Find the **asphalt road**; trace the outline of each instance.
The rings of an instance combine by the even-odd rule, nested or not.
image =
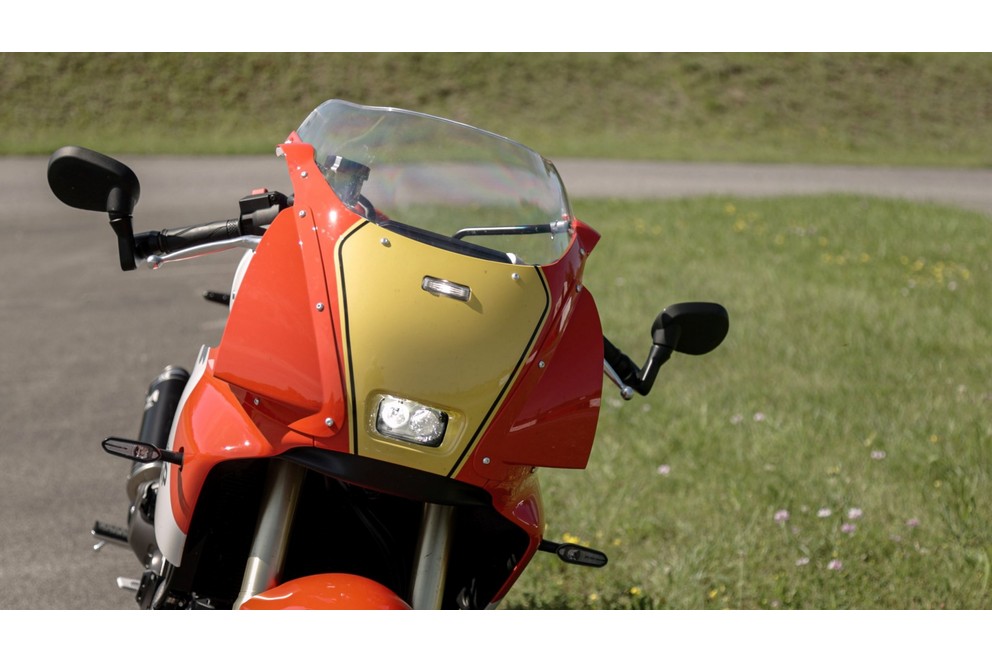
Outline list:
[[[133,609],[133,597],[115,587],[116,576],[137,576],[138,563],[127,549],[108,547],[93,553],[89,530],[95,519],[122,524],[127,513],[123,481],[130,465],[103,453],[98,444],[106,435],[136,436],[147,384],[168,364],[190,365],[201,345],[217,343],[223,329],[225,309],[201,300],[203,289],[228,289],[237,257],[231,253],[124,275],[118,268],[115,241],[103,215],[73,210],[58,203],[47,187],[45,158],[0,159],[0,415],[0,609]],[[701,165],[560,160],[558,166],[572,197],[670,197],[716,193],[749,196],[846,192],[946,203],[992,215],[992,171],[800,166]],[[142,191],[135,218],[138,232],[231,217],[237,214],[236,199],[260,186],[289,192],[283,161],[276,158],[144,158],[126,159],[141,179]]]

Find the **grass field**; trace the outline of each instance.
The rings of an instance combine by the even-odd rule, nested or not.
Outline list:
[[[989,218],[946,208],[849,197],[760,200],[702,199],[658,203],[580,202],[576,212],[604,233],[584,278],[598,300],[606,334],[638,361],[646,354],[651,320],[662,306],[682,300],[716,300],[729,307],[732,328],[724,346],[703,357],[677,356],[664,368],[651,396],[625,402],[607,385],[597,442],[587,471],[543,471],[550,538],[578,541],[606,551],[612,560],[603,570],[570,567],[542,553],[505,602],[505,607],[582,608],[984,609],[992,605],[989,582],[992,541],[992,436],[988,296],[992,288]]]
[[[552,157],[576,156],[647,159],[981,166],[992,167],[992,54],[984,53],[769,53],[143,53],[1,53],[0,64],[0,153],[48,153],[63,144],[80,144],[108,152],[179,153],[268,153],[324,99],[339,98],[375,105],[393,105],[450,117],[508,135]]]

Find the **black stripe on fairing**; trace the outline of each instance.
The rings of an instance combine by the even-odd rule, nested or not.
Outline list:
[[[483,431],[487,426],[497,407],[503,399],[507,391],[515,382],[524,361],[531,350],[540,331],[543,327],[547,318],[550,305],[550,292],[543,273],[539,266],[533,266],[544,289],[545,297],[545,306],[541,316],[527,344],[511,375],[495,400],[467,446],[454,464],[447,476],[452,477],[464,460],[473,450]]]
[[[339,240],[337,248],[338,256],[339,285],[341,293],[342,315],[344,328],[345,350],[347,356],[350,388],[351,404],[351,449],[354,454],[358,455],[358,422],[356,389],[354,373],[354,365],[351,347],[351,338],[349,320],[349,310],[347,302],[347,289],[345,285],[345,280],[343,250],[344,243],[370,222],[366,220],[353,228],[346,236]]]

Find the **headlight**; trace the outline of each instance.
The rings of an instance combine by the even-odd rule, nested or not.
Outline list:
[[[386,395],[382,398],[379,404],[376,416],[376,430],[384,436],[431,447],[437,447],[443,439],[449,416],[444,412],[414,401]]]

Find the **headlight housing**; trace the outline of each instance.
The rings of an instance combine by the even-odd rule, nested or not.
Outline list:
[[[385,394],[381,399],[377,408],[375,423],[376,431],[383,436],[429,447],[437,447],[442,442],[448,421],[448,414],[438,409],[410,400]]]

